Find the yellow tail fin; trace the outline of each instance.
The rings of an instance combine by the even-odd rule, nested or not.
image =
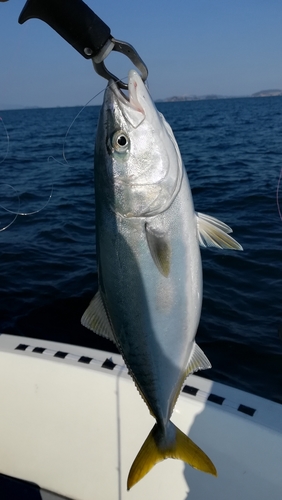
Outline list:
[[[217,477],[217,472],[215,467],[207,455],[187,436],[170,421],[164,433],[156,423],[140,450],[132,465],[128,476],[127,487],[128,490],[144,477],[153,467],[157,463],[167,458],[173,458],[182,460],[194,468],[213,475]]]

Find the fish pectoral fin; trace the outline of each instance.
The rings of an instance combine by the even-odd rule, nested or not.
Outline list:
[[[208,369],[212,366],[210,362],[200,347],[194,342],[193,350],[192,351],[188,364],[186,372],[186,376],[195,372],[199,370]]]
[[[127,487],[128,490],[144,477],[153,467],[157,463],[167,458],[173,458],[182,460],[194,468],[202,471],[217,476],[217,472],[215,466],[206,454],[185,434],[171,422],[169,422],[164,433],[162,429],[156,424],[148,436],[140,450],[132,465],[128,476]]]
[[[81,319],[81,324],[87,328],[93,331],[97,334],[102,336],[114,342],[115,344],[115,340],[111,325],[108,318],[101,295],[99,290],[95,295],[88,307],[85,311]]]
[[[229,235],[233,231],[230,227],[221,221],[215,218],[198,212],[196,215],[198,236],[199,244],[203,247],[215,247],[223,249],[243,250],[242,246],[234,239]]]
[[[145,230],[147,241],[150,251],[152,257],[156,266],[160,272],[163,276],[168,277],[170,271],[171,249],[166,237],[165,233],[154,228],[147,222],[145,225]]]

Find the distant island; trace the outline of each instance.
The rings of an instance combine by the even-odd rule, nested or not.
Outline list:
[[[207,100],[224,99],[230,97],[228,96],[223,96],[211,94],[212,95],[206,95],[202,96],[192,95],[174,96],[162,99],[159,99],[155,102],[170,102],[189,101]]]
[[[252,95],[251,97],[263,97],[278,96],[282,96],[282,90],[276,89],[274,90],[266,90],[258,92]]]
[[[236,98],[240,98],[253,97],[251,98],[282,96],[282,90],[275,89],[273,90],[265,90],[257,92],[251,95],[237,96],[225,96],[213,94],[200,96],[192,95],[174,96],[162,99],[158,99],[157,102],[176,102],[189,101],[208,100],[225,99]]]

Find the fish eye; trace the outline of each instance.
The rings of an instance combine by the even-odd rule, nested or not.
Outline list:
[[[128,137],[126,133],[125,134],[122,130],[118,130],[120,131],[115,132],[112,138],[112,146],[115,150],[116,151],[120,153],[126,152],[128,150],[130,143],[129,137]]]

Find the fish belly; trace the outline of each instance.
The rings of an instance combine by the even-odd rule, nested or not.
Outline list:
[[[200,254],[196,234],[194,209],[188,182],[184,176],[180,192],[169,209],[154,218],[154,224],[159,223],[165,232],[170,249],[170,270],[167,277],[161,274],[154,262],[147,242],[145,226],[153,221],[149,218],[123,218],[104,206],[97,217],[98,225],[99,268],[101,293],[113,327],[115,338],[136,385],[156,419],[166,425],[186,375],[186,370],[199,320],[202,300],[202,276]]]

